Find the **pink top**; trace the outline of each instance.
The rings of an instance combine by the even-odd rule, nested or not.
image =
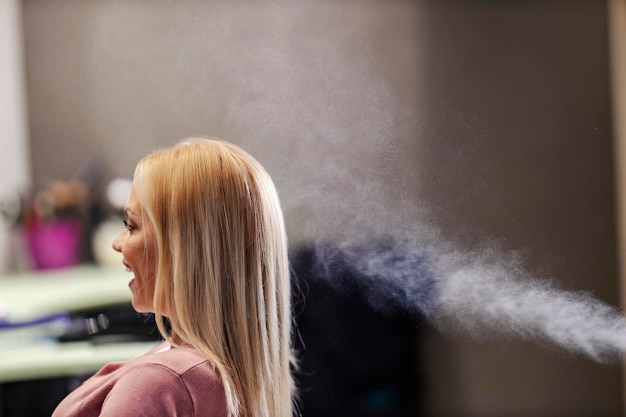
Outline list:
[[[52,417],[163,417],[168,416],[187,417],[227,417],[224,392],[220,377],[208,359],[195,349],[190,347],[181,347],[160,351],[167,345],[162,344],[154,350],[136,359],[126,362],[108,364],[71,393],[58,405]]]

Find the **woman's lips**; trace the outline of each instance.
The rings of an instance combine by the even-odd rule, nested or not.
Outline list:
[[[123,264],[125,268],[126,272],[131,273],[132,271],[132,270],[128,264],[124,261],[123,260]],[[128,285],[130,288],[135,280],[135,277],[133,276],[129,282]]]

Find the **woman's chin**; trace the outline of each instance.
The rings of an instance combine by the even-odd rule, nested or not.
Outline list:
[[[133,309],[139,313],[152,313],[154,310],[152,297],[147,296],[144,291],[139,291],[137,287],[137,281],[134,277],[130,281],[128,285],[130,289],[132,296],[131,302]]]
[[[151,313],[153,309],[152,310],[151,304],[146,302],[142,298],[142,297],[137,296],[133,290],[131,303],[133,308],[133,309],[139,313]]]
[[[131,303],[134,310],[139,313],[151,313],[153,309],[149,307],[144,303],[136,301],[134,297]]]

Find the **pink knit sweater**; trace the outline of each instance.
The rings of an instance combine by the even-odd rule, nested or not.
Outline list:
[[[227,417],[224,392],[220,377],[207,358],[191,347],[180,347],[163,351],[158,348],[136,359],[126,362],[108,364],[69,395],[58,405],[52,417],[164,417],[168,416],[187,417]]]

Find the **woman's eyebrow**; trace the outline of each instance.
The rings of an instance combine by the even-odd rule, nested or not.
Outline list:
[[[131,209],[127,207],[127,208],[124,209],[124,213],[128,216],[129,215],[131,215],[135,217],[138,217],[137,213],[136,213]]]

